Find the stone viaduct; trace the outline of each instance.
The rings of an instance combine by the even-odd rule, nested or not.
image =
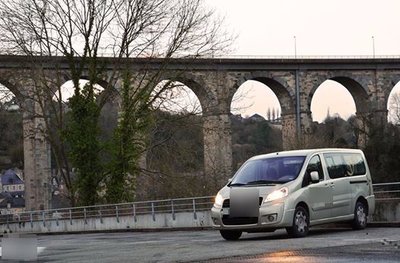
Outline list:
[[[329,79],[340,83],[351,93],[355,102],[358,116],[367,115],[386,121],[388,97],[392,89],[400,79],[400,59],[261,59],[226,59],[208,58],[206,59],[172,59],[167,65],[162,78],[181,82],[194,91],[201,103],[203,116],[205,174],[221,185],[232,175],[232,153],[230,120],[229,116],[232,97],[241,84],[248,80],[257,80],[267,85],[276,95],[281,105],[283,142],[286,149],[300,147],[296,143],[309,134],[312,121],[310,108],[313,94],[324,81]],[[28,210],[49,208],[50,190],[50,147],[44,135],[35,128],[42,126],[44,121],[34,112],[41,111],[32,98],[33,80],[29,69],[33,66],[28,58],[20,56],[0,56],[0,83],[10,89],[30,111],[24,113],[24,165],[26,188],[26,205]],[[143,69],[157,70],[163,64],[161,59],[138,58],[125,60],[133,71],[139,71]],[[60,69],[67,71],[69,66],[62,57],[41,58],[40,63],[50,76]],[[108,71],[114,70],[116,65],[113,58],[101,58]],[[169,74],[178,71],[182,74]]]

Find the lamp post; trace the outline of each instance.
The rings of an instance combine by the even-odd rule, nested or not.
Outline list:
[[[373,35],[372,38],[372,47],[373,51],[372,49],[373,53],[373,57],[375,60],[375,39]]]

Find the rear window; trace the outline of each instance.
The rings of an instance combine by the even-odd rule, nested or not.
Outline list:
[[[324,156],[327,166],[329,177],[333,179],[335,178],[339,178],[348,176],[352,176],[363,175],[366,173],[366,169],[364,161],[362,155],[358,153],[325,153]]]

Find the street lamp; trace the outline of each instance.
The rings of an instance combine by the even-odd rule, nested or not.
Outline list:
[[[373,53],[373,57],[375,60],[375,39],[373,35],[372,38],[372,47],[373,51],[372,49]]]

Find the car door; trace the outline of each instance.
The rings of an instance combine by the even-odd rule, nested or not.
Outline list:
[[[314,155],[310,160],[307,166],[306,173],[304,177],[303,187],[307,187],[308,197],[308,203],[310,207],[310,220],[313,221],[326,219],[331,217],[331,210],[333,197],[332,188],[329,181],[325,178],[324,172],[322,168],[321,160],[319,155]],[[316,183],[312,183],[310,177],[310,173],[313,171],[317,171],[320,177],[320,181]]]
[[[324,155],[325,161],[327,165],[328,175],[331,178],[327,181],[331,189],[333,197],[332,204],[332,218],[343,216],[351,214],[351,188],[349,182],[349,177],[347,177],[347,173],[346,164],[341,153],[328,153]]]

